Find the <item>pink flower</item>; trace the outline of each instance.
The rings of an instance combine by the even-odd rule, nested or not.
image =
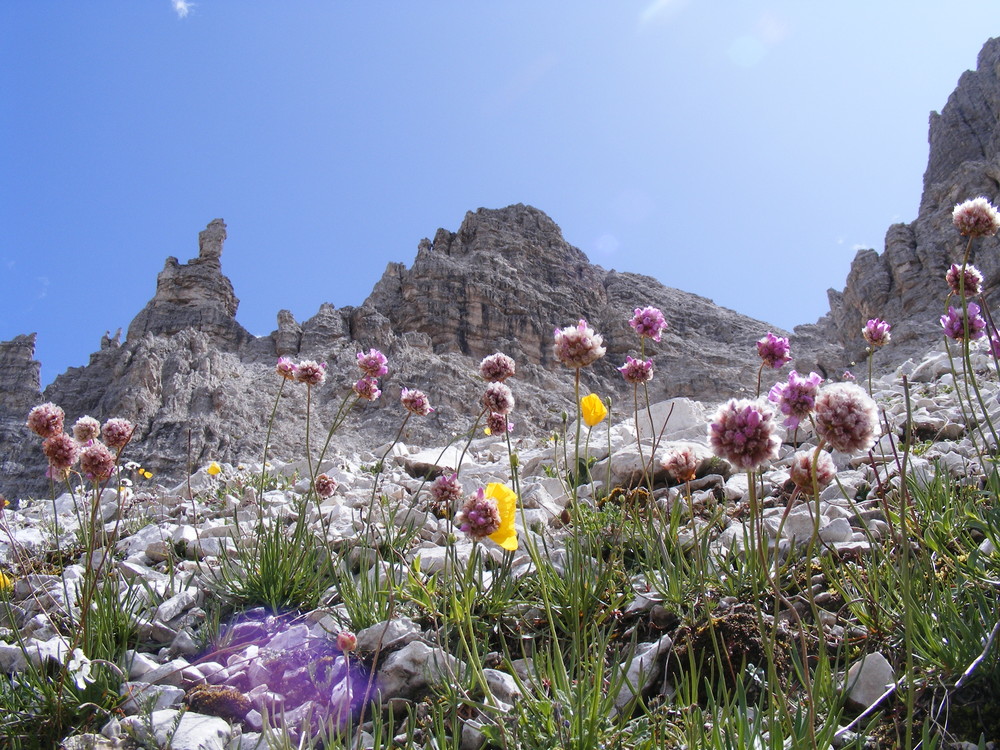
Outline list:
[[[657,342],[661,341],[661,334],[668,326],[663,314],[660,310],[654,307],[647,307],[645,308],[635,308],[633,316],[629,323],[640,337],[648,337]]]
[[[515,375],[516,369],[515,361],[510,357],[503,353],[497,352],[484,358],[480,365],[480,376],[485,380],[491,382],[501,382]]]
[[[783,383],[776,383],[769,392],[768,397],[770,401],[776,403],[779,409],[786,417],[783,424],[792,429],[796,428],[802,420],[807,418],[812,411],[822,380],[821,376],[813,371],[808,377],[802,377],[793,369],[789,374],[787,382]]]
[[[486,429],[493,435],[502,435],[513,430],[514,424],[505,414],[495,413],[491,413],[487,416],[486,425]]]
[[[95,418],[88,416],[82,416],[74,423],[73,430],[73,437],[80,443],[85,443],[99,438],[101,429],[100,422]]]
[[[297,365],[292,360],[287,357],[279,357],[275,370],[278,375],[287,380],[295,380],[297,375]]]
[[[618,368],[626,382],[635,385],[647,382],[651,380],[653,375],[653,362],[650,360],[635,359],[627,355],[627,361],[622,367]]]
[[[603,338],[589,327],[586,320],[580,319],[578,325],[555,330],[553,352],[557,360],[567,367],[580,368],[587,366],[604,356],[606,350],[603,344]]]
[[[1000,216],[995,208],[983,195],[956,205],[953,211],[953,222],[961,235],[973,237],[994,236],[1000,228]]]
[[[764,338],[758,340],[757,345],[758,353],[764,364],[769,367],[775,369],[779,369],[785,364],[791,360],[790,351],[790,346],[788,338],[775,336],[772,332],[768,332]]]
[[[42,438],[48,438],[63,432],[65,415],[63,409],[53,403],[49,402],[38,405],[31,409],[28,415],[26,425]]]
[[[482,487],[468,499],[456,519],[460,529],[474,539],[483,539],[497,532],[501,525],[501,518],[498,503],[495,499],[487,497]]]
[[[959,296],[963,294],[968,298],[978,296],[982,290],[983,277],[980,271],[973,265],[965,265],[963,275],[963,267],[958,264],[952,264],[946,274],[946,280],[952,293]]]
[[[515,405],[515,400],[511,389],[502,382],[490,382],[481,398],[481,402],[487,412],[494,413],[505,416],[511,412]]]
[[[451,474],[443,474],[436,478],[431,484],[430,489],[430,493],[436,502],[443,507],[449,508],[462,497],[462,489],[456,472]]]
[[[371,401],[376,400],[381,394],[378,382],[374,377],[366,376],[357,381],[353,386],[353,390],[360,399]]]
[[[322,498],[328,498],[332,496],[337,489],[338,483],[332,478],[325,473],[321,473],[315,478],[314,487],[317,495]]]
[[[949,306],[948,313],[939,319],[946,336],[957,341],[963,341],[966,337],[966,322],[962,313],[953,306]],[[967,306],[968,314],[968,337],[970,341],[982,338],[985,334],[986,322],[980,315],[981,309],[975,302],[969,302]]]
[[[746,399],[732,399],[718,409],[709,427],[709,441],[714,453],[739,468],[751,471],[776,457],[780,443],[772,420],[773,412],[757,403]]]
[[[357,639],[356,635],[349,631],[344,630],[338,633],[336,640],[337,648],[342,652],[348,653],[354,651],[357,647]]]
[[[823,388],[817,397],[814,412],[814,417],[817,433],[833,449],[847,453],[869,449],[874,444],[878,430],[878,411],[875,403],[865,391],[854,383],[834,383]]]
[[[891,325],[878,318],[868,320],[866,324],[862,330],[862,334],[867,343],[872,347],[878,348],[887,345],[891,338]]]
[[[425,393],[419,390],[411,390],[404,387],[401,390],[401,403],[407,411],[417,416],[426,416],[435,410],[429,405],[429,401]]]
[[[812,466],[815,454],[815,449],[799,451],[794,454],[789,470],[791,480],[802,492],[812,492],[814,488],[812,474]],[[832,482],[836,474],[836,469],[831,455],[826,451],[820,450],[816,459],[816,481],[819,487],[824,487]]]
[[[48,460],[49,465],[54,469],[61,472],[68,469],[77,461],[80,449],[78,443],[65,433],[59,433],[43,440],[42,450]]]
[[[849,382],[855,381],[856,379],[854,375],[849,370],[845,370],[842,375],[842,380]]]
[[[673,448],[666,453],[661,460],[662,467],[678,482],[686,482],[695,479],[700,462],[690,447]]]
[[[305,360],[298,363],[296,374],[296,380],[310,386],[317,386],[322,385],[325,380],[327,367],[326,363],[320,363],[310,360]]]
[[[102,431],[105,443],[109,447],[120,451],[131,439],[134,429],[134,425],[128,420],[121,418],[113,418],[106,421],[103,427]]]
[[[371,348],[368,353],[357,353],[357,358],[358,366],[367,376],[375,378],[388,374],[387,359],[383,353],[377,349]]]
[[[115,466],[115,458],[103,443],[96,441],[83,448],[80,454],[80,467],[83,473],[96,482],[104,482],[112,476]]]
[[[990,338],[989,343],[989,351],[994,358],[1000,359],[1000,333],[994,332]]]

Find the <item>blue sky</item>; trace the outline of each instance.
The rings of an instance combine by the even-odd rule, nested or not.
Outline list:
[[[857,247],[881,248],[888,225],[915,219],[927,155],[927,116],[940,109],[987,39],[1000,33],[995,2],[964,1],[960,14],[942,2],[855,2],[647,0],[380,2],[217,0],[108,0],[87,3],[54,0],[0,3],[0,340],[36,331],[44,385],[68,367],[84,365],[105,331],[124,328],[150,298],[167,255],[186,261],[197,254],[197,234],[212,218],[224,217],[230,229],[222,264],[241,301],[237,320],[258,336],[275,330],[277,310],[288,307],[301,322],[325,303],[360,305],[390,261],[411,264],[419,241],[441,227],[456,230],[467,210],[525,202],[550,214],[570,241],[603,267],[638,272],[784,328],[813,321],[828,310],[826,289],[842,287]]]

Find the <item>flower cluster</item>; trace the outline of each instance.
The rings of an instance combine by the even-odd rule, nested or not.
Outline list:
[[[891,325],[878,318],[868,320],[862,331],[863,338],[872,348],[878,348],[887,345],[891,338]]]
[[[661,339],[661,334],[668,326],[662,311],[654,307],[648,307],[644,308],[635,308],[633,316],[629,324],[640,337],[647,337],[658,343]]]
[[[555,340],[553,348],[554,355],[559,362],[568,367],[578,369],[589,365],[604,356],[606,352],[602,336],[589,327],[585,319],[580,319],[576,327],[571,326],[561,329],[556,329],[554,334]]]
[[[357,353],[357,363],[363,374],[361,378],[353,384],[353,391],[360,400],[375,401],[381,394],[378,378],[388,374],[387,359],[381,351],[373,348],[366,353],[361,352]]]
[[[953,211],[953,223],[961,235],[972,237],[994,236],[1000,229],[1000,217],[996,209],[983,195],[956,205]]]
[[[801,421],[807,418],[812,412],[822,379],[819,374],[812,372],[806,378],[800,375],[793,369],[789,374],[787,382],[775,384],[769,392],[768,399],[776,404],[781,413],[785,415],[784,425],[793,429],[797,428]]]
[[[817,434],[833,449],[847,453],[869,449],[874,444],[878,431],[878,414],[876,404],[866,392],[854,383],[834,383],[823,388],[816,399],[814,418]]]
[[[764,365],[774,369],[779,369],[791,360],[789,339],[784,337],[775,336],[772,332],[768,332],[765,337],[757,341],[757,351]]]
[[[715,454],[739,468],[749,471],[754,470],[777,456],[780,441],[775,432],[773,421],[773,412],[757,403],[746,399],[732,399],[718,409],[708,429],[709,442]]]
[[[375,378],[381,377],[388,374],[387,359],[383,353],[375,348],[372,348],[366,353],[361,352],[357,353],[357,360],[358,366],[367,376]]]
[[[805,450],[796,452],[793,457],[789,470],[791,480],[800,491],[807,492],[812,492],[814,488],[813,481],[813,463],[815,460],[816,484],[820,487],[824,487],[832,482],[836,474],[836,468],[831,455],[826,451]]]
[[[646,360],[636,359],[627,355],[626,362],[622,367],[618,368],[626,382],[635,385],[641,384],[650,381],[653,376],[653,364],[652,360]]]
[[[481,399],[481,403],[488,413],[504,416],[508,415],[514,408],[515,402],[513,394],[510,388],[502,382],[491,382],[487,387]]]
[[[515,524],[517,495],[504,485],[497,483],[489,483],[485,489],[481,488],[466,501],[456,519],[459,528],[477,542],[488,537],[506,550],[512,551],[518,548],[517,534]]]
[[[276,367],[276,373],[283,378],[287,380],[296,380],[297,365],[287,357],[279,357]]]
[[[678,482],[694,481],[700,462],[694,452],[690,447],[679,447],[667,451],[661,459],[661,466]]]
[[[966,298],[978,296],[982,292],[983,275],[975,266],[967,264],[963,266],[953,263],[946,273],[946,279],[951,293],[960,297],[964,294]]]
[[[117,465],[117,458],[111,449],[120,454],[133,435],[134,425],[128,420],[117,418],[108,419],[102,427],[99,421],[89,416],[80,417],[72,427],[72,436],[65,431],[65,414],[62,408],[52,403],[43,403],[30,410],[26,424],[34,432],[43,438],[42,449],[48,463],[46,475],[53,480],[62,481],[69,477],[72,467],[79,462],[81,473],[96,482],[103,482],[111,477]],[[100,440],[103,434],[104,443]]]
[[[296,367],[296,380],[305,384],[310,387],[322,385],[325,380],[327,367],[326,363],[319,363],[313,360],[302,360]]]
[[[489,435],[502,435],[513,431],[514,423],[510,421],[507,415],[496,413],[489,413],[486,419],[485,432]]]
[[[422,391],[403,387],[401,390],[401,402],[405,409],[412,414],[419,416],[426,416],[435,410],[430,406],[428,396]]]
[[[315,477],[314,488],[317,495],[322,498],[328,498],[332,496],[336,490],[338,485],[334,479],[325,473],[322,473]]]
[[[946,336],[957,341],[962,341],[966,339],[966,328],[968,332],[969,341],[981,338],[985,335],[986,322],[980,315],[981,309],[975,302],[968,302],[967,307],[967,315],[963,315],[962,311],[958,310],[954,306],[949,306],[947,314],[941,316],[940,321]]]
[[[480,375],[482,379],[491,382],[501,382],[514,376],[516,371],[515,361],[508,355],[498,352],[483,359],[480,365]]]

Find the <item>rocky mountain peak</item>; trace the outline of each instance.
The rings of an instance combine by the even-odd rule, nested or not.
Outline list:
[[[175,257],[167,258],[163,271],[158,275],[155,295],[129,326],[127,336],[128,340],[138,340],[147,334],[158,335],[169,335],[188,328],[198,329],[217,337],[221,344],[228,349],[236,349],[252,337],[235,319],[239,303],[231,283],[221,270],[221,254],[227,235],[225,221],[215,218],[199,235],[199,255],[183,264]]]
[[[893,324],[892,345],[874,353],[876,366],[923,354],[930,343],[941,339],[939,320],[948,290],[944,276],[950,264],[962,261],[967,242],[953,227],[951,216],[955,204],[982,195],[996,205],[1000,196],[1000,38],[989,40],[980,51],[976,70],[964,73],[940,114],[931,112],[929,128],[930,151],[918,216],[912,223],[890,225],[881,254],[872,248],[857,252],[843,291],[829,290],[830,314],[809,334],[844,347],[848,360],[863,361],[867,355],[860,331],[868,319],[879,317]],[[978,239],[973,243],[971,260],[985,276],[984,297],[993,308],[1000,300],[1000,237]]]

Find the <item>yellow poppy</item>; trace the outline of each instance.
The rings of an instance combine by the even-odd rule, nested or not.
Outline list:
[[[213,461],[209,465],[206,471],[209,475],[214,476],[218,475],[222,470],[220,466],[217,462]]]
[[[501,483],[488,483],[485,492],[486,497],[496,500],[501,521],[499,529],[488,537],[506,550],[514,551],[519,547],[515,525],[517,494]]]
[[[143,469],[140,469],[139,473],[144,477],[144,478],[149,479],[153,477],[153,473],[151,471]]]
[[[608,412],[602,400],[595,394],[591,394],[581,399],[580,405],[584,422],[591,428],[607,418]]]
[[[13,580],[2,571],[0,571],[0,591],[12,588],[13,586]]]

